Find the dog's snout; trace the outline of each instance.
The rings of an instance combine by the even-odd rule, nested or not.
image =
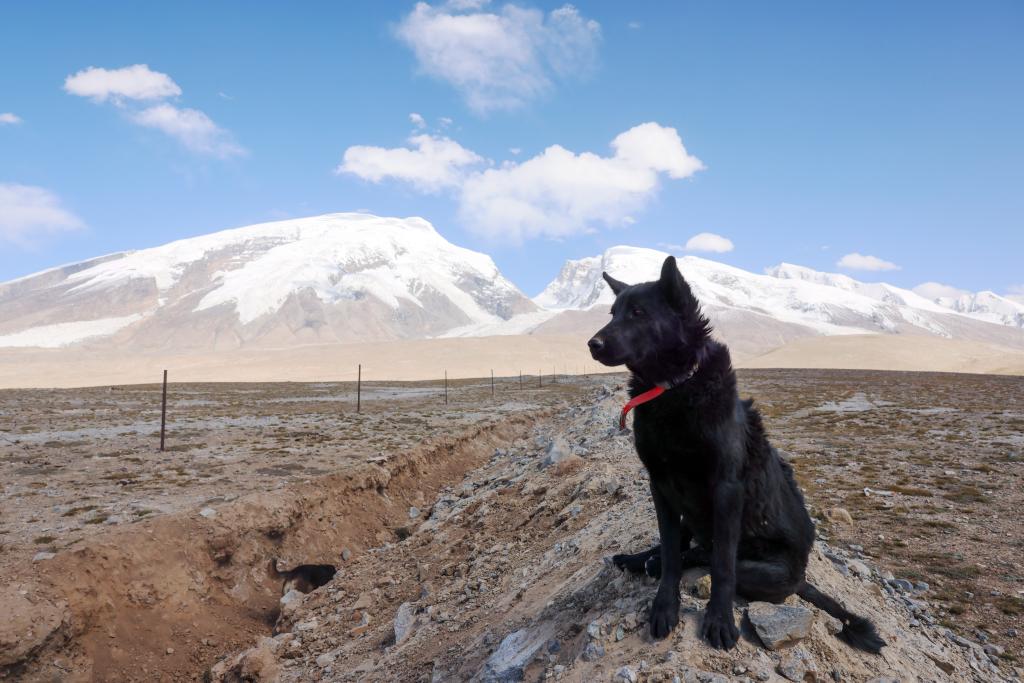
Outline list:
[[[596,352],[602,350],[604,347],[604,341],[599,337],[595,336],[588,341],[588,346],[592,352]]]

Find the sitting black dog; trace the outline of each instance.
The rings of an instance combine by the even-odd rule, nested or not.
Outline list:
[[[732,610],[736,593],[749,600],[781,602],[793,593],[844,622],[839,637],[852,646],[876,654],[886,644],[870,621],[851,613],[807,582],[804,575],[816,533],[790,466],[768,442],[759,414],[750,401],[740,401],[728,348],[710,338],[710,325],[672,257],[665,259],[659,281],[630,286],[603,274],[616,298],[611,310],[612,320],[588,341],[593,358],[608,366],[626,365],[631,372],[630,393],[633,399],[623,413],[635,404],[634,433],[637,453],[648,471],[659,531],[660,546],[634,555],[616,555],[612,560],[621,568],[661,577],[650,615],[651,636],[660,639],[668,636],[678,623],[680,574],[685,567],[711,565],[712,590],[703,621],[702,634],[713,648],[731,649],[739,637]]]

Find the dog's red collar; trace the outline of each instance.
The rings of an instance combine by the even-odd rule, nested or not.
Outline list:
[[[619,429],[624,431],[627,414],[634,408],[639,405],[654,399],[664,393],[666,389],[660,386],[655,387],[638,395],[625,404],[621,412],[619,422]]]

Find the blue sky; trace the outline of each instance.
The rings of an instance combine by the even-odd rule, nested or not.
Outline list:
[[[66,262],[256,222],[337,211],[426,216],[450,241],[492,254],[502,271],[529,294],[538,293],[566,259],[595,254],[614,244],[682,246],[701,232],[727,238],[730,252],[693,252],[755,271],[782,261],[911,287],[927,281],[1006,293],[1024,285],[1024,5],[1018,2],[679,3],[483,3],[461,0],[445,3],[3,3],[0,11],[0,281]],[[722,246],[706,237],[690,246]]]

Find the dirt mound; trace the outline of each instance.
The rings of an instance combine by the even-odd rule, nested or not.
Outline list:
[[[442,485],[485,461],[497,446],[524,434],[535,417],[509,417],[496,426],[478,428],[419,447],[392,459],[384,457],[308,483],[255,494],[197,513],[169,515],[87,539],[75,548],[30,564],[0,587],[0,676],[23,680],[100,681],[192,680],[214,662],[270,633],[279,612],[282,580],[269,569],[274,558],[280,570],[311,563],[338,566],[343,574],[371,548],[383,546],[406,535],[412,509],[433,499]]]
[[[708,582],[697,570],[686,575],[681,625],[669,639],[654,643],[647,633],[646,614],[655,590],[654,581],[625,575],[605,560],[615,552],[645,548],[655,541],[654,515],[644,473],[633,453],[631,437],[609,428],[623,398],[605,391],[594,403],[574,407],[492,454],[490,460],[437,497],[407,538],[365,552],[326,586],[289,604],[279,621],[277,635],[217,664],[210,673],[215,680],[304,681],[592,680],[736,681],[987,681],[1014,680],[981,645],[949,632],[931,617],[926,599],[888,580],[884,570],[820,542],[812,554],[809,575],[817,586],[876,623],[889,646],[877,657],[851,649],[834,636],[841,624],[794,597],[787,611],[757,604],[750,610],[756,626],[745,620],[750,605],[737,604],[737,621],[745,624],[742,640],[730,653],[713,650],[697,637]]]

